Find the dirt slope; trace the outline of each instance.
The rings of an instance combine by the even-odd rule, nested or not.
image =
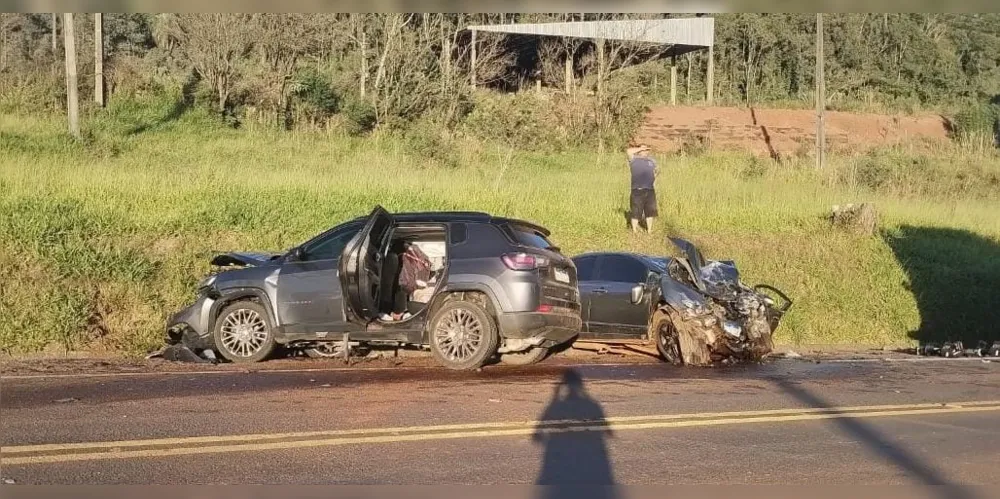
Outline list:
[[[635,139],[637,142],[646,143],[659,152],[673,152],[688,147],[746,150],[763,156],[784,157],[810,152],[815,148],[816,119],[814,110],[759,109],[753,108],[664,106],[651,109]],[[916,116],[893,116],[865,113],[829,112],[825,113],[828,150],[839,152],[861,152],[876,146],[896,144],[931,145],[948,139],[948,123],[943,117],[934,115]]]

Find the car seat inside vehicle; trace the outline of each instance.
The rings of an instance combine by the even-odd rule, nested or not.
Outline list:
[[[439,226],[421,226],[419,227],[397,227],[390,236],[385,247],[378,297],[379,311],[378,317],[381,322],[392,323],[406,322],[426,308],[442,278],[446,265],[445,229]]]

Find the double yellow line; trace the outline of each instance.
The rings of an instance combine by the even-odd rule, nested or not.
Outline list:
[[[149,458],[248,451],[281,450],[356,444],[371,444],[471,438],[514,436],[579,432],[677,428],[760,423],[772,423],[834,419],[1000,411],[1000,401],[965,402],[794,409],[614,417],[597,420],[558,420],[482,423],[265,434],[188,437],[97,442],[9,446],[0,448],[0,465],[10,466],[110,459]]]

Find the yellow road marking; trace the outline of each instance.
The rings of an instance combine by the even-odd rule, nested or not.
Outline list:
[[[466,438],[529,435],[537,433],[559,433],[593,431],[680,428],[740,424],[789,422],[849,418],[865,418],[908,415],[1000,411],[1000,401],[973,401],[975,402],[791,409],[733,412],[617,417],[595,420],[528,421],[386,428],[267,434],[170,438],[158,439],[0,447],[0,465],[40,464],[107,459],[162,457],[247,451],[278,450],[356,444],[373,444]],[[136,447],[171,446],[158,448],[136,449]],[[309,438],[312,440],[287,440]]]
[[[114,448],[148,446],[196,444],[219,442],[310,438],[380,433],[391,433],[440,432],[460,430],[484,430],[526,426],[536,427],[540,425],[555,426],[576,423],[586,423],[586,420],[527,420],[523,421],[396,427],[260,434],[189,437],[179,437],[154,439],[31,445],[1,447],[5,454],[97,448]],[[832,408],[791,408],[753,411],[716,412],[638,416],[614,417],[603,418],[602,422],[611,423],[662,420],[695,419],[783,415],[810,413],[835,413],[865,411],[916,409],[928,409],[952,406],[958,403],[924,403],[916,404],[836,407]],[[962,402],[965,406],[1000,405],[999,401]]]

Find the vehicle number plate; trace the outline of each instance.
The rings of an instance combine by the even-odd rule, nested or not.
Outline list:
[[[554,271],[554,276],[557,281],[565,283],[569,283],[569,276],[568,272],[562,269],[555,268]]]

